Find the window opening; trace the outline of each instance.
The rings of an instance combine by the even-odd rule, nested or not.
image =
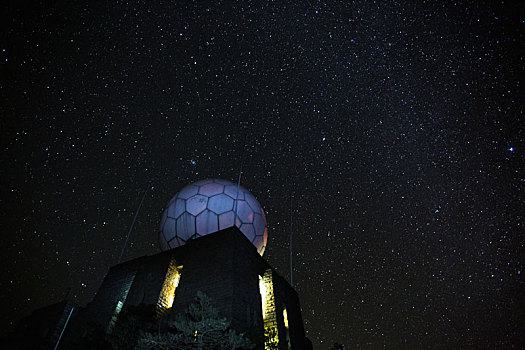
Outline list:
[[[291,350],[291,342],[290,337],[289,324],[287,312],[286,308],[284,308],[283,311],[283,316],[285,328],[286,334],[287,349]]]
[[[122,288],[120,297],[117,301],[117,303],[109,322],[106,332],[109,334],[111,334],[117,322],[120,313],[127,298],[130,289],[133,282],[135,278],[135,273],[127,276],[121,279],[121,288]]]
[[[278,334],[275,301],[273,288],[272,269],[265,270],[263,277],[259,276],[259,286],[261,297],[263,321],[265,341],[265,350],[274,349],[278,346]]]
[[[122,309],[124,303],[123,302],[119,300],[110,320],[107,330],[107,333],[112,333],[118,319],[118,317]]]
[[[175,259],[172,259],[170,262],[159,297],[157,304],[157,314],[159,317],[165,314],[173,305],[175,294],[176,288],[178,287],[181,275],[182,267],[184,266],[177,266]]]

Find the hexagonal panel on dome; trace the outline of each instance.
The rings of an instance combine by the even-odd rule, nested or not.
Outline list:
[[[196,233],[203,235],[218,231],[218,216],[214,213],[208,210],[206,210],[198,215],[196,218]]]
[[[222,193],[225,187],[221,184],[215,183],[210,183],[204,185],[200,187],[199,191],[199,195],[200,194],[210,197],[217,194]]]
[[[186,211],[195,216],[202,212],[202,211],[206,209],[207,204],[208,200],[208,197],[201,195],[195,195],[186,200]]]
[[[264,233],[265,225],[266,225],[264,220],[262,216],[260,214],[256,213],[254,215],[253,225],[257,234],[262,234]]]
[[[194,234],[195,234],[195,217],[187,212],[184,212],[177,220],[177,237],[187,240],[189,238]]]
[[[167,214],[169,206],[166,208],[165,208],[161,218],[161,222],[159,228],[159,229],[162,233],[164,225],[167,218]]]
[[[237,214],[240,219],[243,223],[252,223],[254,214],[252,209],[251,209],[246,201],[237,201]]]
[[[264,248],[264,240],[263,236],[257,235],[252,242],[257,248],[258,246],[258,250],[260,253],[260,248],[261,250],[263,246]]]
[[[170,249],[168,243],[164,237],[163,233],[162,235],[161,233],[159,236],[159,244],[162,250],[165,250]]]
[[[170,217],[166,218],[165,223],[163,229],[163,235],[166,240],[167,241],[168,241],[173,237],[175,237],[176,233],[175,229],[176,231],[175,219],[169,218]]]
[[[229,212],[224,213],[219,216],[219,230],[220,230],[234,226],[233,225],[234,220],[234,216],[235,216],[233,211],[229,211]]]
[[[186,241],[179,237],[177,237],[174,239],[174,243],[176,241],[178,245],[178,246],[182,246],[182,245],[186,244]]]
[[[198,187],[193,185],[190,185],[185,187],[180,191],[178,192],[177,197],[179,198],[186,199],[198,193]]]
[[[187,239],[186,243],[194,239],[196,239],[200,237],[202,237],[202,236],[196,233],[195,234],[188,238],[188,241]]]
[[[193,185],[199,187],[206,184],[213,183],[214,181],[214,179],[203,179],[205,180],[200,180],[192,184]]]
[[[233,183],[231,182],[226,180],[218,179],[213,179],[213,182],[219,184],[223,185],[225,186],[230,185]]]
[[[174,218],[177,218],[184,212],[186,200],[179,198],[178,198],[167,207],[168,211],[167,216]]]
[[[248,203],[254,212],[259,212],[261,207],[257,201],[254,196],[249,193],[246,193],[245,199]]]
[[[255,237],[255,232],[252,224],[242,224],[240,228],[240,229],[249,240],[252,243]]]
[[[177,241],[176,237],[173,238],[167,243],[171,250],[172,249],[178,247],[179,245]]]
[[[230,197],[222,193],[221,193],[210,198],[208,202],[208,209],[209,209],[217,214],[221,214],[227,211],[232,210],[234,200]]]
[[[237,185],[233,185],[225,186],[224,191],[224,193],[231,197],[231,198],[235,199],[237,195],[237,199],[241,199],[244,200],[244,193],[245,189],[241,186],[239,187],[238,196],[237,193]]]

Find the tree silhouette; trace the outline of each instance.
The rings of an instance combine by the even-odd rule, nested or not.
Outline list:
[[[155,307],[152,305],[140,304],[135,306],[130,306],[123,310],[112,332],[106,336],[107,340],[111,343],[111,348],[116,350],[125,349],[134,349],[140,337],[141,332],[152,332],[157,329],[156,314]]]
[[[142,350],[158,349],[161,350],[172,350],[201,349],[219,350],[250,349],[254,347],[250,340],[247,339],[244,334],[239,334],[234,330],[230,328],[230,322],[220,317],[218,312],[213,306],[209,297],[202,292],[198,292],[196,302],[190,305],[184,314],[177,315],[175,321],[168,321],[168,331],[163,333],[159,332],[142,332],[136,348]]]

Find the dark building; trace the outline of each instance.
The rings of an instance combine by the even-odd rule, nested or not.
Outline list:
[[[262,257],[266,247],[268,232],[265,213],[255,197],[240,185],[217,178],[198,181],[183,188],[169,201],[162,215],[159,233],[159,242],[162,252],[155,255],[142,257],[113,266],[109,271],[92,302],[82,309],[69,303],[60,303],[37,311],[29,317],[21,321],[15,333],[4,339],[2,344],[11,344],[11,348],[34,349],[67,348],[78,350],[81,344],[93,344],[84,348],[103,348],[108,346],[104,339],[114,336],[115,327],[123,326],[126,315],[137,309],[148,310],[145,324],[156,324],[161,329],[168,321],[185,312],[190,304],[194,303],[198,292],[208,295],[219,314],[230,322],[230,327],[239,333],[244,333],[255,345],[255,349],[305,350],[313,348],[311,343],[305,336],[298,295],[285,279],[278,275]]]
[[[263,339],[264,329],[274,329],[279,349],[307,349],[312,346],[305,336],[298,295],[292,287],[268,265],[249,241],[235,226],[191,241],[180,247],[151,256],[141,257],[112,267],[108,273],[95,297],[84,312],[86,320],[94,321],[109,333],[118,321],[119,314],[128,307],[142,304],[155,305],[158,314],[165,314],[171,317],[187,308],[194,300],[198,290],[209,296],[221,315],[229,320],[233,329],[253,336],[255,341]],[[264,343],[258,343],[256,349],[264,349]]]
[[[109,271],[92,302],[78,312],[67,327],[68,339],[64,340],[61,348],[68,348],[72,337],[81,337],[86,335],[87,324],[95,324],[107,334],[111,333],[119,319],[119,315],[131,306],[146,305],[154,305],[158,317],[162,316],[170,318],[185,310],[194,301],[198,291],[202,291],[209,296],[222,317],[226,317],[236,331],[245,333],[256,345],[255,349],[268,349],[271,341],[281,349],[311,349],[312,345],[305,336],[298,295],[285,279],[278,275],[258,253],[255,247],[237,227],[232,227],[192,240],[181,246],[155,255],[142,257],[113,266]],[[52,326],[54,335],[39,347],[24,347],[49,349],[51,344],[57,340],[57,330],[63,328],[67,314],[72,307],[50,306],[61,310],[51,313],[45,308],[40,310],[26,320],[22,324],[46,324]],[[44,322],[46,314],[60,315],[56,321]],[[265,329],[274,335],[274,339],[264,337]],[[38,333],[37,327],[30,327],[34,333]],[[43,335],[46,330],[41,329]],[[21,340],[20,336],[15,339]]]

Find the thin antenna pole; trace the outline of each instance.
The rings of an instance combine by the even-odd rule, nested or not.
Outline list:
[[[238,197],[240,186],[241,178],[242,174],[243,162],[241,162],[241,165],[238,180],[236,195],[236,197],[234,200],[234,217],[233,226],[236,226],[237,213],[238,201]],[[246,148],[246,143],[248,134],[246,132],[245,136],[242,149],[244,151],[245,146]],[[246,126],[243,126],[243,130],[245,127]]]
[[[236,195],[234,209],[234,217],[233,226],[236,226],[237,212],[238,201],[238,197],[240,186],[241,179],[242,173],[242,169],[243,165],[241,162],[241,165],[238,180]]]
[[[150,186],[150,181],[148,181],[148,183],[136,212],[133,220],[128,232],[126,239],[119,258],[118,261],[118,265],[121,261],[124,253],[129,239],[131,233],[138,215],[144,200],[146,194]]]
[[[293,233],[292,227],[293,221],[292,199],[292,194],[290,197],[290,284],[293,288],[293,241],[292,239],[293,237],[292,233]]]
[[[66,328],[71,316],[73,312],[75,307],[73,305],[72,307],[69,314],[67,319],[61,332],[56,344],[54,348],[54,350],[56,350],[60,342],[64,332]]]

